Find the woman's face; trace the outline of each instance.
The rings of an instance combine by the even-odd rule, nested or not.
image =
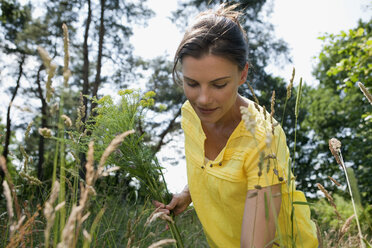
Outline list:
[[[203,124],[208,124],[224,124],[229,122],[239,108],[237,105],[237,95],[238,87],[245,82],[248,70],[248,64],[242,71],[239,70],[237,65],[222,57],[213,55],[206,55],[198,59],[190,56],[185,56],[182,61],[183,86],[185,94]]]

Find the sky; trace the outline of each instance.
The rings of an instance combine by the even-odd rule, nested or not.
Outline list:
[[[276,37],[281,38],[288,43],[292,59],[292,63],[284,64],[277,64],[273,63],[266,69],[276,76],[281,76],[289,81],[294,66],[296,70],[296,77],[295,82],[299,82],[299,77],[303,78],[305,83],[316,86],[318,83],[311,73],[313,67],[316,63],[315,57],[320,53],[321,49],[322,43],[317,37],[322,36],[327,33],[332,34],[336,34],[342,31],[346,31],[356,26],[359,19],[366,21],[370,19],[372,15],[372,1],[367,0],[268,0],[268,4],[264,7],[265,13],[271,9],[273,13],[266,19],[274,25]],[[182,34],[169,19],[170,13],[177,8],[177,1],[173,0],[162,0],[160,5],[158,0],[148,0],[148,6],[156,12],[156,17],[149,20],[149,24],[146,28],[139,27],[134,30],[134,35],[131,40],[135,48],[135,54],[149,59],[166,54],[172,59],[178,45],[182,38]],[[181,158],[178,166],[171,165],[167,160],[162,161],[162,164],[165,168],[165,178],[170,189],[174,193],[182,190],[187,183],[186,170],[185,163]],[[175,146],[182,146],[182,141],[183,137],[174,137],[174,140],[164,149],[162,149],[160,156],[164,155],[169,157],[176,156],[168,152]]]
[[[359,18],[363,20],[368,20],[372,15],[372,0],[268,0],[268,4],[264,6],[265,12],[272,7],[273,12],[267,20],[275,26],[275,33],[276,37],[281,38],[288,43],[293,63],[284,65],[274,63],[269,66],[268,70],[276,75],[286,78],[290,77],[292,72],[292,68],[296,67],[296,75],[301,76],[307,83],[316,85],[316,82],[311,73],[313,66],[316,61],[312,58],[319,54],[322,42],[316,38],[327,33],[338,33],[355,27]],[[135,54],[139,55],[145,58],[151,58],[162,55],[166,53],[172,58],[181,39],[182,35],[176,27],[168,18],[171,12],[177,8],[177,1],[173,0],[162,0],[160,5],[158,0],[148,0],[148,6],[155,11],[156,17],[149,20],[149,24],[146,28],[139,27],[134,30],[134,35],[131,40],[135,47]]]

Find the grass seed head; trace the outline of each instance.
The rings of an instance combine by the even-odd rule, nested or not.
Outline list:
[[[63,119],[66,126],[67,127],[71,127],[72,125],[72,121],[71,120],[67,115],[63,114],[64,115],[61,115],[62,120]]]
[[[93,164],[94,164],[94,143],[95,142],[91,141],[88,146],[87,161],[86,166],[85,164],[86,170],[86,181],[87,185],[92,185],[95,175]]]
[[[295,115],[297,119],[299,112],[299,107],[301,99],[302,87],[302,78],[301,76],[300,81],[297,94],[295,108]]]
[[[342,166],[342,164],[340,158],[341,147],[341,143],[338,139],[334,138],[333,138],[329,140],[329,148],[332,154],[335,158],[338,164]]]
[[[335,185],[336,183],[336,186],[340,187],[341,185],[338,181],[333,178],[329,176],[328,177]]]
[[[341,227],[339,236],[338,240],[339,240],[347,233],[350,228],[352,221],[355,217],[355,214],[352,215],[347,219],[342,227]]]
[[[259,103],[258,98],[257,98],[251,85],[249,85],[251,84],[247,82],[247,84],[252,95],[254,99],[255,103],[259,105]]]
[[[50,138],[52,137],[51,130],[47,128],[39,128],[38,130],[39,134],[45,138]]]
[[[33,124],[33,121],[32,121],[28,124],[25,134],[25,138],[28,139],[31,128]]]
[[[275,108],[275,89],[272,93],[271,102],[271,116],[274,116],[275,110],[274,106]]]
[[[256,122],[254,118],[249,111],[248,107],[245,107],[241,106],[240,109],[242,116],[242,118],[245,124],[246,129],[251,132],[254,137],[255,132]]]
[[[287,87],[287,101],[291,96],[291,94],[293,86],[293,82],[295,75],[295,68],[293,67],[292,73],[292,77],[291,77],[289,85]]]
[[[358,82],[358,85],[360,89],[363,93],[367,99],[370,103],[372,106],[372,96],[365,86],[360,82]]]
[[[164,239],[159,241],[158,241],[150,245],[148,248],[160,248],[166,245],[172,244],[177,242],[176,241],[175,239]]]
[[[121,144],[125,137],[129,135],[130,134],[134,133],[134,130],[129,130],[117,136],[111,141],[109,145],[105,150],[100,160],[97,172],[97,176],[101,176],[101,174],[103,171],[105,163],[110,154],[117,149],[117,147]]]

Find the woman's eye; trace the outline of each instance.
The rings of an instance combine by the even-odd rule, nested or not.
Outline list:
[[[228,84],[226,83],[222,84],[218,84],[214,85],[216,88],[220,89],[226,86]]]
[[[195,87],[199,84],[187,82],[187,85],[190,87]]]

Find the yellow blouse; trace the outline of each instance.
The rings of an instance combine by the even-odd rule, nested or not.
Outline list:
[[[220,247],[225,248],[240,247],[241,228],[247,191],[253,189],[282,183],[282,202],[279,214],[275,243],[280,244],[280,247],[297,247],[312,248],[318,246],[315,224],[310,220],[310,210],[307,205],[299,204],[293,204],[294,211],[293,228],[291,218],[292,202],[307,202],[303,192],[295,190],[292,173],[288,184],[288,169],[289,153],[286,143],[286,137],[280,125],[275,126],[275,136],[266,134],[272,130],[270,121],[265,119],[261,107],[259,112],[250,100],[246,99],[249,112],[256,123],[254,135],[246,129],[243,119],[238,125],[229,138],[226,145],[214,160],[205,160],[204,145],[206,137],[203,131],[200,120],[189,102],[185,102],[182,108],[182,119],[181,123],[185,136],[185,151],[187,166],[188,185],[193,203],[195,209],[203,227],[208,242],[211,247]],[[268,158],[273,155],[277,158]],[[271,142],[267,139],[271,136]],[[268,147],[267,143],[272,144]]]

